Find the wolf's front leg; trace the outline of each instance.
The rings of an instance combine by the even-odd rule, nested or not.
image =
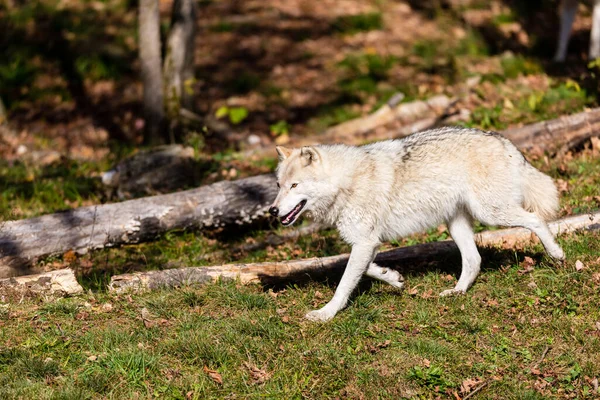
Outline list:
[[[334,295],[331,301],[326,304],[323,308],[309,312],[305,317],[310,320],[315,321],[327,321],[333,318],[339,311],[345,307],[352,292],[356,287],[361,278],[374,258],[379,243],[361,243],[353,246],[347,266]]]

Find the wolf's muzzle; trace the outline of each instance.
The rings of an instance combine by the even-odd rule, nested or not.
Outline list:
[[[268,211],[272,216],[277,217],[279,212],[279,211],[278,207],[273,206],[271,207],[270,207]]]

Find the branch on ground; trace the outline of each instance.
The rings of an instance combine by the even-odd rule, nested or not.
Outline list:
[[[27,297],[42,297],[48,299],[82,293],[83,289],[77,281],[74,274],[73,270],[67,268],[43,273],[35,275],[31,275],[14,278],[0,279],[0,301],[5,302],[11,300],[18,300]]]
[[[31,272],[30,266],[39,257],[63,253],[70,250],[83,253],[89,250],[153,240],[166,231],[177,229],[202,229],[244,225],[266,218],[267,209],[277,192],[275,177],[269,174],[233,181],[224,181],[191,190],[109,204],[77,208],[73,210],[23,220],[3,222],[0,228],[0,277],[18,276]]]

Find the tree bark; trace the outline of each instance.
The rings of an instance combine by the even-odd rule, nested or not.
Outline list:
[[[143,101],[143,110],[145,122],[145,139],[147,143],[154,144],[165,143],[164,129],[165,125],[165,118],[163,96],[163,83],[161,67],[161,48],[160,29],[159,0],[140,0],[139,5],[139,54],[141,65],[141,72],[144,90]]]
[[[521,127],[508,129],[500,133],[512,141],[519,149],[528,153],[540,155],[544,153],[554,154],[562,154],[586,140],[592,137],[600,135],[600,108],[594,109],[571,115],[563,116],[553,120],[539,122]]]
[[[115,292],[138,291],[151,290],[166,287],[177,287],[185,285],[210,283],[220,279],[239,279],[243,284],[252,283],[270,284],[309,275],[322,275],[332,270],[345,268],[350,254],[343,254],[327,257],[295,260],[280,262],[268,262],[248,264],[234,264],[209,267],[192,267],[159,271],[139,272],[113,276],[109,285],[109,290]],[[459,250],[451,239],[390,250],[378,254],[374,262],[387,266],[393,266],[405,261],[418,259],[422,260],[436,257]],[[528,230],[521,227],[501,230],[483,232],[476,235],[478,246],[508,246],[512,247],[516,244],[525,244],[535,240],[533,234]],[[555,234],[562,234],[584,229],[591,230],[600,230],[600,212],[570,217],[550,223],[550,229]]]
[[[196,2],[192,0],[174,0],[171,27],[167,42],[167,47],[163,70],[165,80],[167,108],[171,119],[178,119],[181,107],[192,110],[193,100],[190,86],[194,77],[194,52],[196,17]]]
[[[14,278],[0,279],[0,301],[5,302],[14,299],[20,299],[24,297],[36,296],[49,297],[61,297],[67,295],[72,295],[82,293],[83,289],[77,281],[74,274],[73,270],[67,268],[43,273],[35,275],[31,275]]]
[[[423,101],[419,100],[406,103],[401,103],[394,101],[389,102],[373,113],[366,116],[350,120],[330,128],[317,138],[321,142],[338,142],[342,141],[347,144],[357,144],[369,140],[376,140],[391,139],[395,136],[406,136],[414,131],[404,129],[417,122],[426,120],[428,122],[417,125],[420,129],[421,125],[429,127],[442,118],[455,101],[444,95],[439,95]],[[404,124],[400,132],[391,130],[375,131],[378,128],[394,122],[398,122]],[[395,96],[396,100],[401,100],[403,96]]]
[[[191,190],[116,203],[86,207],[24,220],[4,222],[0,226],[0,278],[31,273],[29,267],[36,258],[54,254],[61,254],[70,250],[79,252],[154,239],[160,233],[175,229],[199,229],[203,228],[242,225],[256,220],[265,218],[267,209],[277,193],[275,177],[271,175],[261,175],[255,177],[232,181],[224,181]]]

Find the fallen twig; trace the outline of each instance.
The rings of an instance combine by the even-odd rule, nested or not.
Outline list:
[[[468,394],[461,400],[466,400],[472,397],[477,393],[480,391],[490,383],[493,379],[490,378],[485,381]]]
[[[540,358],[530,369],[535,369],[539,367],[539,366],[544,360],[550,349],[550,348],[547,344]]]

